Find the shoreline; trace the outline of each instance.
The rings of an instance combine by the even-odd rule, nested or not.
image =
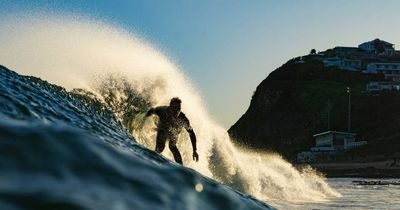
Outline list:
[[[338,177],[347,178],[355,177],[364,178],[400,178],[400,169],[384,169],[368,168],[370,167],[365,168],[345,169],[338,169],[318,168],[314,167],[318,172],[323,174],[327,178],[340,178]]]
[[[324,163],[312,163],[308,165],[314,168],[318,173],[322,173],[325,177],[329,178],[348,177],[373,178],[400,178],[400,164],[393,165],[393,160],[380,160],[382,161],[364,162],[346,162]],[[297,166],[304,166],[304,163]]]

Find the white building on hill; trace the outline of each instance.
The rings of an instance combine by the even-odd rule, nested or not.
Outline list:
[[[388,81],[376,81],[372,82],[369,82],[367,85],[366,90],[369,91],[373,91],[377,92],[378,91],[392,91],[397,90],[395,91],[400,91],[400,82]]]
[[[382,73],[385,75],[385,79],[389,80],[390,81],[400,81],[400,62],[380,62],[378,63],[369,63],[367,66],[366,73]]]
[[[351,71],[363,71],[366,69],[366,65],[372,62],[390,62],[386,60],[393,60],[396,56],[400,56],[399,52],[395,51],[394,44],[378,39],[376,39],[371,41],[365,42],[361,44],[356,47],[347,47],[339,46],[332,49],[327,50],[320,55],[324,56],[320,59],[326,67],[336,67],[340,69]]]
[[[378,39],[376,39],[374,40],[360,44],[358,47],[359,48],[369,53],[372,53],[377,55],[386,56],[393,56],[395,55],[395,51],[394,44]]]

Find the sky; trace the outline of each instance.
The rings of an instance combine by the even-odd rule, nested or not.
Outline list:
[[[253,0],[249,1],[181,0],[95,0],[46,0],[29,1],[9,0],[0,0],[0,8],[2,12],[16,10],[45,9],[82,14],[114,23],[134,31],[167,54],[185,73],[193,82],[203,98],[213,118],[227,129],[234,124],[247,109],[257,85],[268,76],[268,74],[291,58],[307,54],[313,49],[321,51],[338,46],[356,46],[363,42],[379,38],[400,46],[400,11],[400,1],[394,0],[340,0],[330,1],[308,0]]]

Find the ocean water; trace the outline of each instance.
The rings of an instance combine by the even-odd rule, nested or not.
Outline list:
[[[348,178],[331,178],[327,180],[330,186],[340,192],[342,196],[323,202],[307,202],[289,203],[285,202],[277,203],[274,207],[281,209],[353,209],[361,210],[370,209],[377,209],[382,210],[386,209],[391,210],[400,209],[400,185],[355,185],[353,181],[363,180],[368,181],[380,181],[399,182],[399,179],[384,179]]]
[[[11,15],[0,14],[0,63],[19,73],[1,67],[0,102],[1,148],[0,201],[5,209],[204,209],[267,209],[282,203],[327,202],[341,196],[340,192],[330,186],[326,179],[310,168],[297,169],[278,154],[256,152],[233,145],[225,129],[216,123],[209,114],[199,93],[181,68],[159,49],[133,32],[103,21],[77,15],[54,13],[50,11],[30,11]],[[193,162],[190,142],[186,133],[182,133],[178,141],[178,147],[182,154],[185,167],[175,164],[168,148],[160,155],[153,152],[155,141],[157,118],[144,118],[146,111],[152,106],[166,105],[175,96],[182,98],[182,110],[190,120],[198,138],[199,162]]]

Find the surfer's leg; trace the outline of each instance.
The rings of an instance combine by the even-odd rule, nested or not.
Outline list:
[[[173,154],[175,161],[180,164],[183,165],[182,158],[180,153],[174,142],[170,140],[169,142],[169,146],[170,150]]]
[[[159,132],[157,133],[156,142],[156,146],[155,150],[157,153],[161,153],[164,150],[166,141],[166,136],[163,132]]]

